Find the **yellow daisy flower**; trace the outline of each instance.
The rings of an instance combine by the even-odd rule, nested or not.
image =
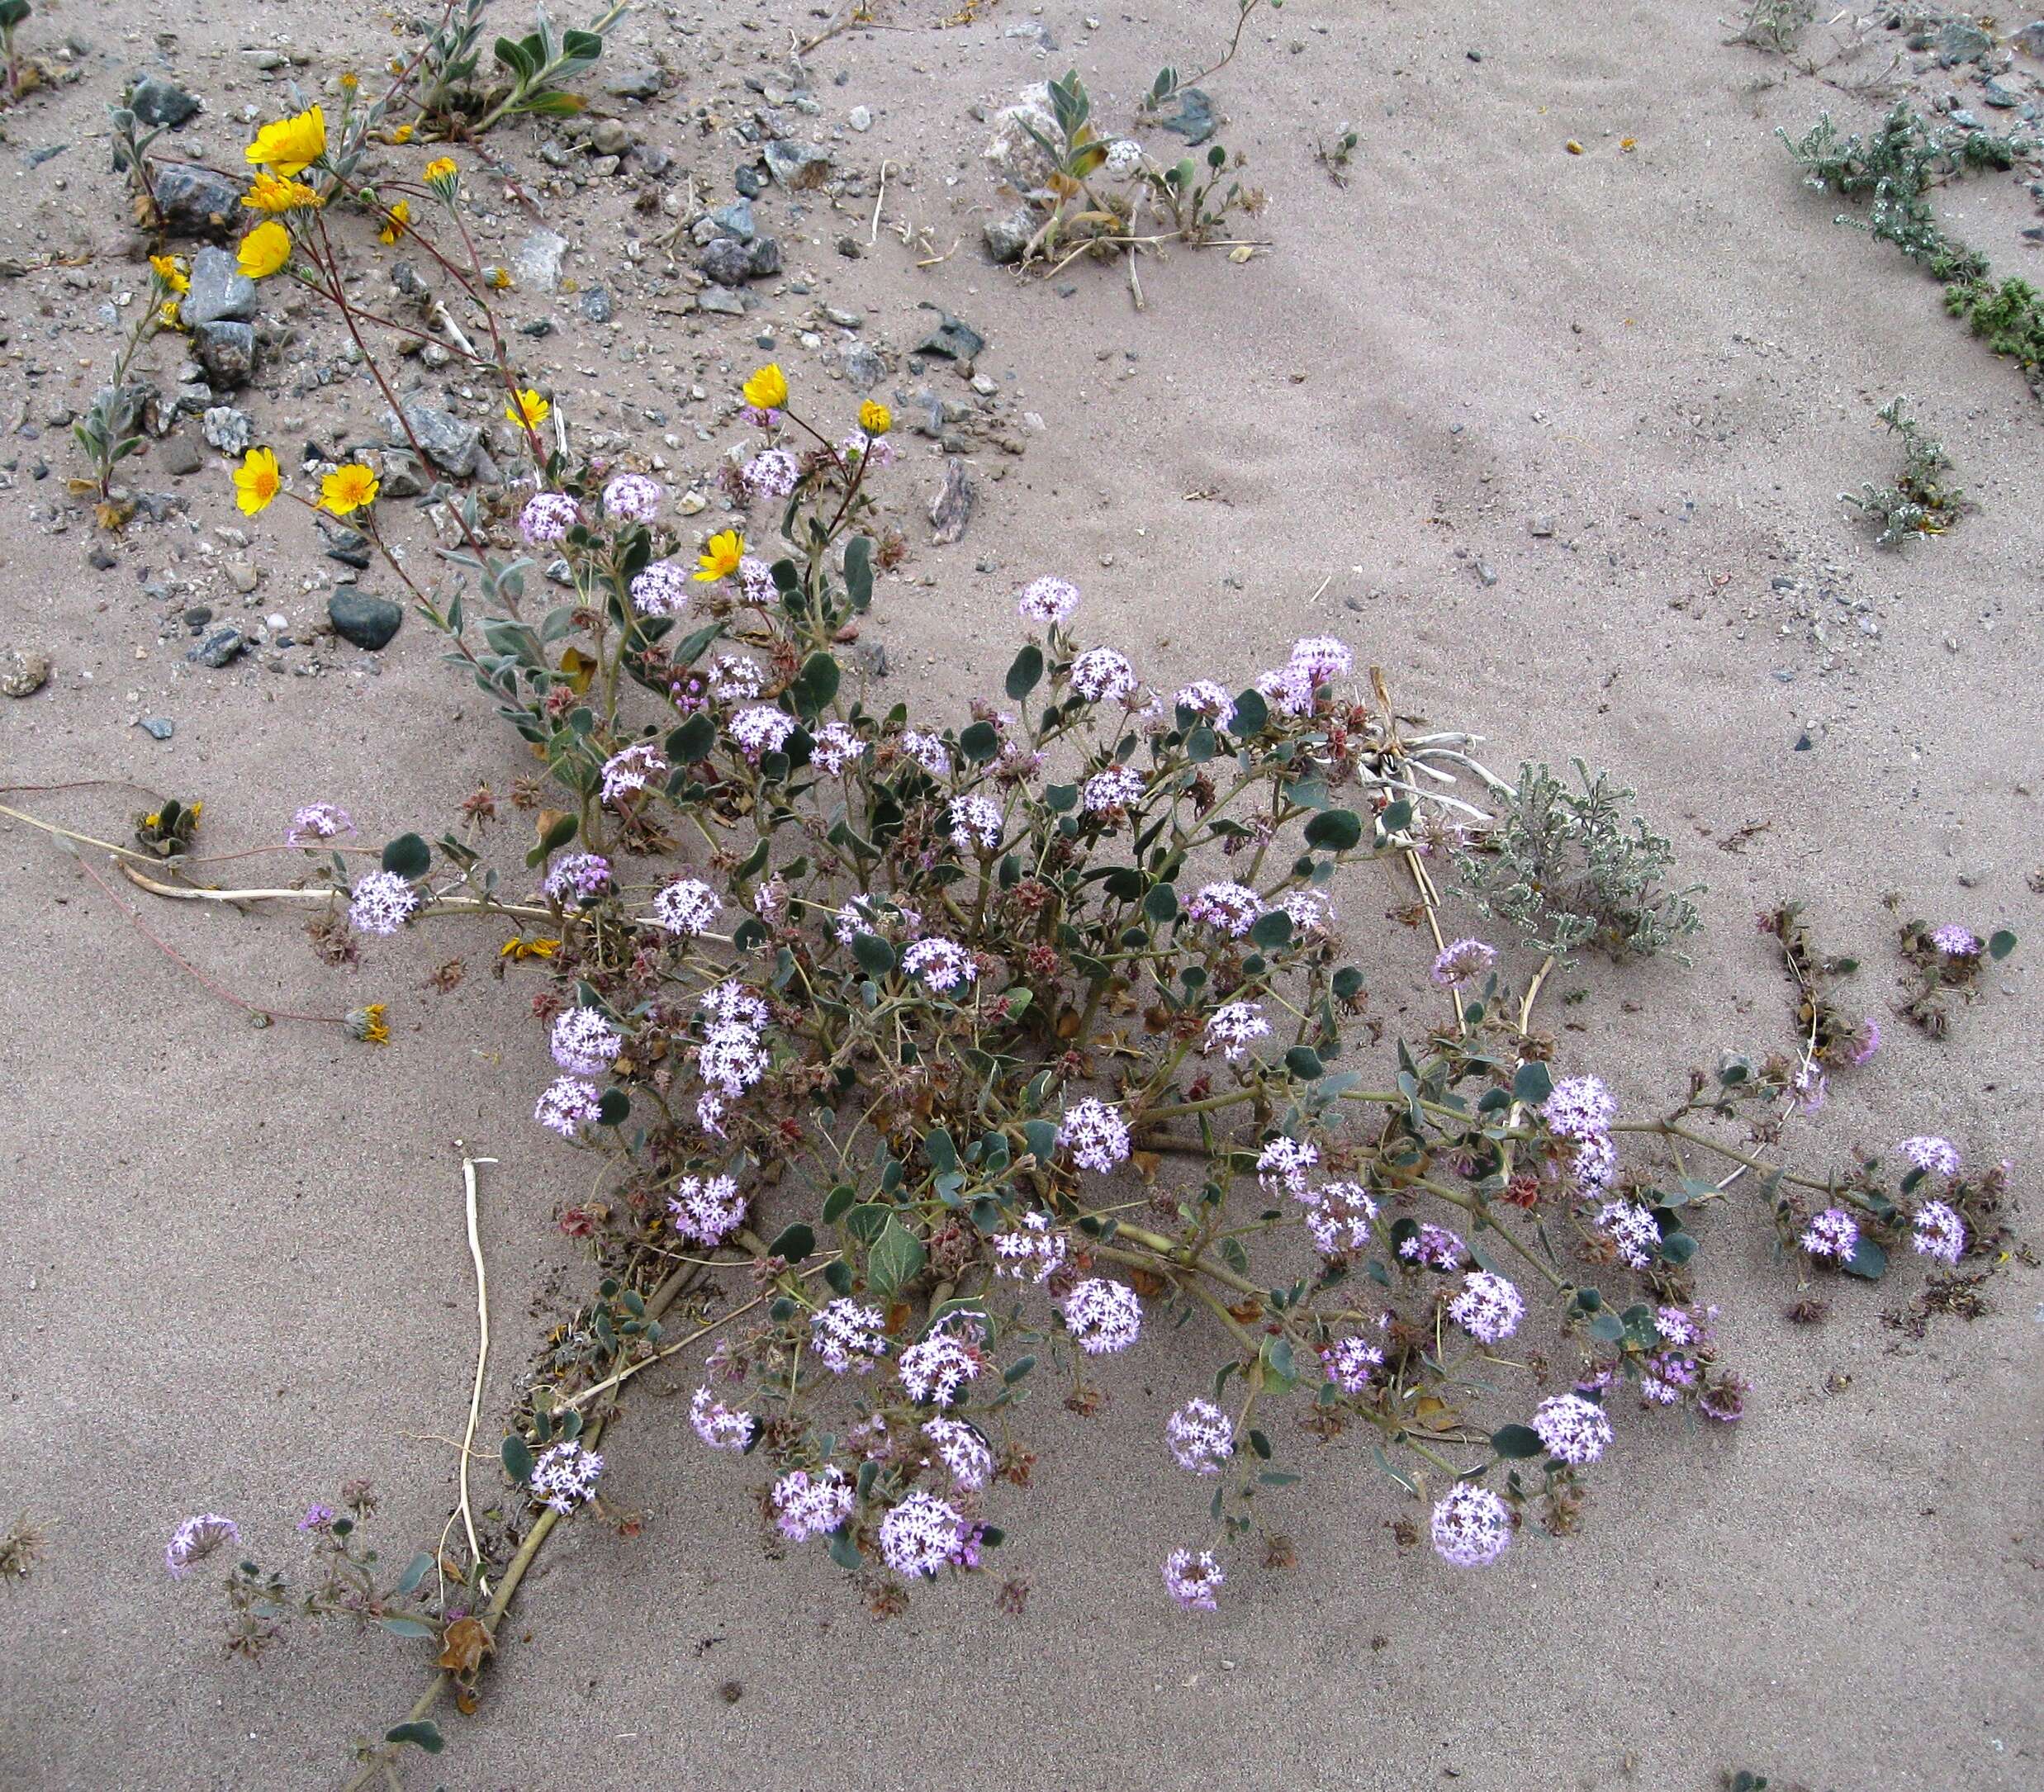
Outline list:
[[[698,582],[710,582],[729,576],[737,570],[744,553],[745,544],[742,535],[736,530],[726,530],[711,535],[699,558],[699,569],[693,576]]]
[[[282,489],[281,476],[274,453],[266,447],[249,449],[233,475],[238,506],[243,514],[254,515],[260,513],[273,500]]]
[[[379,241],[387,244],[394,244],[404,232],[411,218],[408,201],[401,198],[390,206],[382,228],[379,232]]]
[[[891,428],[892,420],[891,412],[886,405],[875,401],[868,400],[861,403],[857,415],[858,424],[868,435],[876,437],[885,434]]]
[[[284,225],[273,219],[255,226],[239,243],[237,261],[240,273],[258,280],[274,274],[289,262],[292,246],[290,233]]]
[[[263,126],[244,152],[246,160],[253,165],[268,167],[278,175],[289,178],[326,154],[327,141],[323,109],[315,105],[304,113]]]
[[[315,189],[302,182],[282,178],[263,170],[254,176],[249,189],[240,201],[244,208],[273,215],[303,207],[320,207],[325,202]]]
[[[164,301],[159,309],[158,320],[161,327],[173,329],[183,329],[180,303],[178,299],[173,298]]]
[[[373,469],[363,463],[347,463],[322,478],[320,506],[337,516],[344,515],[372,503],[381,484]]]
[[[150,256],[149,262],[153,273],[173,294],[182,295],[189,290],[189,277],[178,258],[167,256]]]
[[[535,390],[522,389],[516,391],[504,415],[509,421],[524,428],[535,430],[546,421],[551,412],[551,404]]]
[[[789,396],[789,388],[785,377],[777,363],[770,363],[756,371],[744,382],[742,391],[747,404],[759,410],[776,410],[784,407]]]
[[[428,163],[423,171],[424,181],[433,183],[454,177],[458,172],[457,165],[452,158],[440,157]]]

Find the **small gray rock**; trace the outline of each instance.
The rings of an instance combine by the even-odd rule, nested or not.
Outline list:
[[[254,424],[247,415],[233,407],[215,406],[204,410],[202,427],[206,443],[224,454],[238,457],[245,453],[254,441]]]
[[[254,372],[256,348],[254,329],[244,322],[223,321],[198,325],[192,332],[194,353],[216,387],[232,391],[247,383]]]
[[[605,91],[615,97],[647,101],[658,97],[663,88],[661,71],[656,68],[640,66],[619,71],[608,78],[604,83]]]
[[[154,200],[168,235],[203,238],[220,238],[238,225],[244,215],[239,203],[243,190],[241,184],[207,169],[182,164],[165,163],[158,168],[152,190]]]
[[[870,345],[861,343],[849,348],[843,358],[842,367],[847,381],[856,391],[869,391],[879,386],[886,376],[886,369],[881,357]]]
[[[2009,39],[2012,45],[2031,56],[2044,60],[2044,19],[2025,25]]]
[[[750,164],[742,164],[734,171],[734,185],[740,194],[746,198],[756,198],[764,192],[766,183],[756,167]]]
[[[126,105],[141,124],[154,127],[180,128],[201,110],[200,101],[172,82],[149,75],[137,81],[130,90]]]
[[[229,666],[246,650],[248,644],[246,638],[239,629],[230,625],[211,632],[185,655],[187,661],[211,669],[223,669]]]
[[[51,671],[51,661],[46,654],[14,649],[0,660],[0,691],[10,699],[23,699],[33,695],[46,683]]]
[[[166,742],[171,739],[174,732],[174,723],[168,718],[140,718],[136,723],[153,738],[159,742]]]
[[[715,208],[708,214],[708,218],[721,234],[742,243],[752,243],[758,234],[751,201],[742,197],[727,205]]]
[[[550,230],[538,228],[529,235],[513,254],[510,270],[519,286],[550,293],[558,287],[563,260],[569,245],[565,239]]]
[[[427,459],[455,477],[470,477],[476,471],[481,448],[481,432],[478,426],[462,421],[415,400],[404,405],[404,419]],[[391,420],[392,431],[396,432],[396,420]]]
[[[985,346],[985,340],[973,327],[957,318],[940,310],[941,325],[915,348],[913,353],[950,359],[963,363],[973,361]]]
[[[675,166],[676,158],[673,151],[665,146],[641,144],[633,151],[642,171],[656,179],[664,176]]]
[[[862,105],[852,108],[847,118],[847,123],[850,129],[856,132],[863,133],[870,130],[873,123],[873,115],[870,108]]]
[[[164,439],[162,450],[164,466],[173,476],[184,477],[198,472],[203,464],[203,457],[197,444],[183,434],[174,434]]]
[[[939,544],[954,543],[962,538],[971,515],[975,494],[964,458],[955,455],[946,460],[945,481],[930,510],[933,542]]]
[[[598,121],[591,133],[590,144],[600,156],[622,156],[631,146],[630,133],[622,121],[613,119]]]
[[[2001,109],[2011,109],[2021,103],[2023,95],[1998,80],[1990,78],[1983,83],[1982,92],[1984,101],[1989,107]]]
[[[614,314],[614,302],[606,287],[598,285],[586,289],[581,298],[581,311],[585,320],[591,323],[604,324],[611,321]]]
[[[709,279],[720,286],[734,287],[743,283],[751,277],[751,258],[748,246],[728,238],[718,238],[704,247],[698,257],[697,267]]]
[[[711,286],[695,296],[695,307],[698,311],[727,315],[739,316],[743,315],[744,303],[737,292],[718,286]]]
[[[987,220],[982,232],[990,257],[998,264],[1007,265],[1018,262],[1041,225],[1037,214],[1029,206],[1022,206],[1004,216]]]
[[[395,637],[403,619],[403,609],[394,602],[360,591],[353,585],[345,585],[336,588],[329,600],[329,618],[336,633],[365,651],[379,652]]]
[[[770,173],[779,183],[790,190],[819,186],[829,177],[833,162],[829,152],[818,146],[798,144],[783,138],[768,143],[762,152]]]
[[[1947,21],[1937,35],[1936,46],[1938,60],[1942,66],[1950,67],[1961,63],[1977,62],[1994,49],[1994,40],[1989,34],[1966,20]]]
[[[197,249],[191,260],[188,290],[181,301],[180,315],[187,327],[226,320],[249,320],[255,315],[258,295],[255,282],[239,273],[235,257],[223,249],[209,245]]]

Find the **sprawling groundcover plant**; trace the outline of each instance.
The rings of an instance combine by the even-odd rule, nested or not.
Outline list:
[[[1800,1269],[1878,1278],[1898,1248],[1954,1263],[1993,1228],[2004,1172],[1971,1174],[1952,1144],[1926,1135],[1819,1175],[1781,1161],[1783,1126],[1878,1043],[1823,1003],[1792,1050],[1723,1060],[1651,1109],[1622,1110],[1590,1035],[1563,1058],[1533,1017],[1553,956],[1523,984],[1506,973],[1520,939],[1445,938],[1431,864],[1517,851],[1506,910],[1521,939],[1653,947],[1695,925],[1684,897],[1658,889],[1659,853],[1629,846],[1601,781],[1591,813],[1543,769],[1509,786],[1482,770],[1466,734],[1418,730],[1339,640],[1306,638],[1262,676],[1155,689],[1120,649],[1086,635],[1080,591],[1054,574],[1021,588],[1003,690],[951,718],[870,706],[839,656],[875,598],[875,481],[892,455],[884,405],[828,424],[768,365],[746,379],[727,487],[741,515],[771,515],[771,547],[733,527],[685,541],[652,476],[568,455],[547,399],[481,351],[532,457],[510,533],[472,497],[444,495],[461,583],[420,587],[396,548],[389,563],[543,773],[524,888],[510,892],[474,828],[395,839],[366,873],[332,848],[350,824],[336,801],[307,801],[291,819],[306,874],[287,896],[319,905],[328,951],[451,913],[511,924],[505,951],[550,979],[534,1007],[558,1073],[533,1089],[533,1113],[598,1194],[563,1215],[596,1265],[588,1298],[543,1344],[500,1456],[515,1493],[479,1539],[463,1481],[467,1554],[447,1535],[387,1581],[361,1535],[375,1497],[358,1484],[305,1516],[320,1577],[305,1591],[244,1562],[230,1573],[230,1641],[254,1654],[292,1611],[349,1611],[438,1648],[434,1685],[387,1746],[441,1741],[425,1713],[450,1684],[464,1707],[526,1567],[560,1521],[603,1511],[609,1429],[633,1379],[656,1363],[695,1370],[687,1425],[778,1538],[828,1554],[884,1614],[919,1589],[986,1571],[1026,1506],[1031,1397],[1093,1412],[1131,1351],[1183,1382],[1155,1459],[1182,1487],[1176,1540],[1145,1573],[1182,1608],[1213,1609],[1245,1548],[1278,1564],[1291,1553],[1271,1506],[1323,1440],[1347,1432],[1423,1513],[1443,1563],[1472,1569],[1577,1521],[1587,1481],[1648,1410],[1736,1421],[1745,1395],[1695,1279],[1702,1214],[1738,1189],[1762,1202]],[[1424,1037],[1384,1041],[1343,933],[1370,865],[1396,879],[1439,1021]],[[313,211],[282,211],[280,271],[344,305],[339,252]],[[325,472],[317,506],[347,514],[381,546],[375,467]],[[240,1539],[231,1519],[204,1514],[171,1543],[173,1572]],[[254,449],[237,481],[251,515],[289,492],[273,457]],[[415,192],[459,215],[459,176],[443,158]],[[472,254],[442,261],[479,310],[487,286]],[[1567,929],[1541,905],[1548,883],[1566,887]]]

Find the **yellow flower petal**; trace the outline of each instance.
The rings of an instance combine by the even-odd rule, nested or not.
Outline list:
[[[244,152],[246,160],[253,165],[269,168],[277,174],[287,178],[296,174],[325,154],[327,144],[323,109],[316,105],[303,113],[263,126]]]
[[[240,240],[237,259],[239,272],[250,278],[259,279],[273,275],[289,262],[292,246],[290,233],[284,225],[273,219],[258,225]]]
[[[379,233],[379,240],[387,244],[395,243],[399,236],[404,234],[410,217],[408,201],[400,199],[389,207],[383,227]]]
[[[747,404],[759,410],[777,410],[785,405],[789,394],[788,382],[777,363],[770,363],[757,370],[744,382],[742,390]]]
[[[694,576],[698,582],[710,582],[732,576],[738,568],[744,554],[745,544],[742,535],[736,530],[725,530],[712,535],[699,557],[698,568]]]
[[[515,392],[505,413],[506,420],[524,428],[535,430],[546,421],[551,412],[551,404],[535,390],[520,389]]]
[[[373,502],[381,484],[373,469],[363,463],[348,463],[322,478],[320,506],[336,515],[344,515]]]
[[[275,499],[282,486],[274,452],[266,448],[250,448],[233,476],[239,509],[245,514],[254,515],[264,510]]]

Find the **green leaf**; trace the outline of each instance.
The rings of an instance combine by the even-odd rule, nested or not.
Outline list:
[[[815,718],[833,700],[840,687],[842,674],[837,660],[828,652],[818,651],[809,655],[789,693],[799,715],[806,720]]]
[[[1288,1340],[1282,1337],[1267,1336],[1259,1349],[1259,1361],[1264,1370],[1266,1384],[1279,1392],[1288,1392],[1297,1385],[1298,1377],[1291,1345]]]
[[[964,730],[958,737],[960,752],[973,763],[984,763],[994,758],[999,751],[999,735],[990,722],[975,722]]]
[[[1038,1118],[1024,1121],[1023,1130],[1029,1150],[1040,1163],[1048,1164],[1055,1157],[1058,1124],[1049,1120]]]
[[[1004,689],[1010,699],[1018,702],[1025,699],[1041,680],[1045,668],[1041,650],[1033,642],[1027,644],[1017,652],[1006,676]]]
[[[427,1753],[436,1755],[444,1749],[444,1739],[435,1721],[429,1719],[410,1721],[395,1726],[385,1733],[386,1742],[399,1745],[410,1744],[419,1747]]]
[[[1538,1434],[1527,1425],[1513,1424],[1503,1426],[1492,1434],[1491,1444],[1500,1456],[1508,1459],[1525,1459],[1536,1458],[1544,1453],[1544,1447]]]
[[[786,1226],[768,1245],[768,1254],[783,1259],[791,1264],[799,1263],[811,1254],[815,1247],[815,1236],[813,1228],[804,1222],[796,1221]]]
[[[1152,886],[1142,900],[1144,911],[1152,921],[1162,925],[1174,920],[1179,911],[1179,903],[1174,886],[1165,883],[1160,883]]]
[[[401,1596],[408,1595],[415,1591],[434,1567],[436,1559],[433,1553],[421,1552],[411,1558],[396,1585],[395,1592]]]
[[[604,1091],[598,1102],[598,1122],[603,1126],[615,1126],[621,1125],[631,1112],[630,1098],[623,1089],[614,1087]]]
[[[383,870],[409,879],[424,876],[431,866],[430,850],[424,840],[416,833],[406,833],[391,841],[382,850],[381,865]]]
[[[856,1191],[852,1184],[842,1183],[832,1188],[827,1197],[822,1210],[822,1216],[825,1223],[836,1225],[856,1202]]]
[[[941,1175],[956,1170],[958,1160],[956,1143],[946,1129],[939,1127],[926,1135],[922,1141],[925,1154],[933,1170]]]
[[[859,1572],[865,1567],[865,1559],[857,1545],[847,1531],[841,1529],[830,1534],[828,1543],[828,1552],[833,1562],[848,1572]]]
[[[522,82],[529,82],[538,69],[538,59],[530,56],[520,44],[507,37],[500,36],[493,45],[495,58]]]
[[[673,765],[685,766],[704,758],[715,745],[717,729],[713,718],[707,710],[699,710],[668,733],[665,743],[666,756]]]
[[[1293,1075],[1303,1080],[1311,1080],[1323,1074],[1324,1066],[1318,1053],[1310,1047],[1302,1045],[1292,1048],[1286,1052],[1284,1060],[1287,1069]]]
[[[504,1467],[514,1482],[522,1486],[529,1482],[534,1467],[534,1460],[531,1450],[521,1436],[512,1433],[505,1437],[501,1446],[500,1455]]]
[[[1261,1430],[1252,1429],[1246,1434],[1246,1439],[1251,1450],[1260,1459],[1266,1461],[1271,1459],[1273,1451],[1268,1438]]]
[[[1331,809],[1313,815],[1305,825],[1304,837],[1308,845],[1324,851],[1341,851],[1358,845],[1362,837],[1362,820],[1354,812],[1344,809]]]
[[[884,937],[874,933],[860,933],[854,936],[852,948],[854,958],[868,974],[875,978],[884,975],[895,969],[897,960],[893,947]]]
[[[1003,1379],[1005,1384],[1013,1386],[1022,1380],[1034,1368],[1037,1359],[1033,1354],[1026,1354],[1016,1359],[1003,1372]]]
[[[1250,930],[1249,937],[1254,945],[1267,951],[1278,950],[1288,944],[1292,937],[1292,926],[1290,916],[1282,909],[1273,909],[1259,917]]]
[[[1588,1329],[1592,1335],[1601,1341],[1613,1343],[1619,1341],[1624,1335],[1625,1327],[1619,1316],[1607,1311],[1599,1311],[1591,1320]]]
[[[1997,961],[2005,959],[2013,952],[2018,942],[2017,936],[2012,931],[2003,929],[1995,932],[1988,940],[1986,950],[1989,958]]]
[[[868,1287],[884,1304],[920,1272],[927,1262],[927,1250],[920,1240],[892,1216],[870,1249],[867,1268]]]
[[[1534,1060],[1520,1064],[1513,1078],[1512,1092],[1515,1100],[1534,1107],[1545,1103],[1553,1088],[1551,1072],[1544,1062]]]
[[[1861,1235],[1852,1254],[1842,1266],[1845,1273],[1871,1282],[1880,1280],[1885,1274],[1889,1260],[1886,1250],[1872,1239]]]
[[[863,613],[870,608],[873,592],[872,540],[861,535],[854,538],[847,548],[844,561],[844,571],[847,595],[855,610]]]
[[[432,1626],[418,1619],[406,1617],[384,1617],[379,1620],[381,1626],[393,1634],[412,1638],[430,1638],[436,1633]]]
[[[564,812],[559,814],[526,856],[526,863],[529,868],[536,868],[543,863],[551,854],[571,841],[578,832],[579,819],[574,813]]]

